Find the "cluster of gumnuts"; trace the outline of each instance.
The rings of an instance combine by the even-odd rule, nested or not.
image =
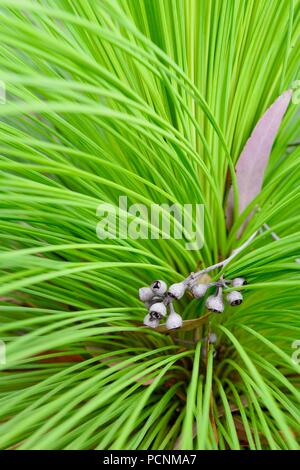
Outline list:
[[[228,263],[251,243],[258,233],[264,233],[266,230],[276,242],[281,238],[265,223],[257,230],[238,248],[232,251],[231,255],[226,259],[195,273],[191,273],[183,282],[172,284],[168,289],[165,282],[161,280],[156,280],[148,287],[143,287],[139,289],[139,297],[144,303],[149,312],[144,319],[144,324],[153,328],[158,327],[161,319],[167,316],[166,325],[168,329],[180,328],[182,325],[182,319],[180,315],[174,311],[173,301],[182,298],[187,290],[196,298],[200,298],[205,296],[208,289],[214,287],[216,292],[206,298],[206,306],[211,312],[221,313],[224,311],[225,305],[223,298],[223,289],[228,287],[235,288],[239,288],[247,283],[245,279],[241,277],[236,278],[232,280],[226,280],[223,276],[217,281],[204,284],[200,282],[203,275],[218,268],[224,268]],[[231,306],[237,306],[241,304],[243,300],[242,292],[236,290],[232,290],[227,294],[226,299]],[[295,262],[300,263],[300,258],[296,258]]]
[[[194,298],[198,299],[205,296],[209,288],[214,287],[216,292],[206,298],[206,307],[211,311],[217,313],[223,313],[225,306],[223,295],[223,289],[229,287],[239,287],[246,284],[246,280],[240,277],[232,280],[226,280],[221,277],[218,281],[205,284],[198,282],[197,275],[195,277],[192,273],[187,279],[179,283],[172,284],[168,289],[166,282],[160,280],[156,280],[148,287],[143,287],[139,289],[139,299],[144,302],[148,312],[144,319],[144,324],[153,328],[158,327],[161,319],[167,317],[166,326],[169,329],[180,328],[182,325],[182,319],[180,315],[174,311],[173,301],[181,299],[186,291],[190,291]],[[227,295],[226,300],[232,306],[237,306],[241,304],[243,300],[242,292],[236,290],[232,290]]]

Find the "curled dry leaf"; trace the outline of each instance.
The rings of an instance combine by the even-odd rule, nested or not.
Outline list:
[[[281,123],[292,96],[292,90],[289,89],[279,96],[274,103],[270,106],[257,123],[250,137],[247,141],[239,158],[236,167],[236,172],[238,192],[238,214],[240,215],[260,192],[262,187],[264,175],[269,159],[270,153]],[[232,225],[233,209],[233,188],[231,187],[229,192],[226,215],[228,229]],[[245,225],[245,223],[239,233],[240,235]]]

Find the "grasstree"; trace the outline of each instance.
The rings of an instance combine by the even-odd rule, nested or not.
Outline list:
[[[137,0],[25,0],[0,0],[1,113],[0,128],[0,271],[0,449],[297,449],[299,440],[299,399],[300,263],[300,227],[299,66],[300,0],[275,0]],[[158,231],[155,237],[98,236],[99,204],[107,204],[113,214],[122,195],[130,205],[204,204],[203,248],[187,251],[186,240]],[[133,214],[125,209],[122,214],[132,218]]]

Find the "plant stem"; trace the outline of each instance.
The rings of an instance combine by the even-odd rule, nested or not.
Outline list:
[[[238,248],[234,250],[230,256],[224,260],[208,267],[195,273],[190,273],[190,274],[183,282],[188,285],[191,281],[197,280],[200,276],[213,270],[217,268],[226,266],[233,258],[239,254],[242,250],[248,246],[258,233],[258,229]]]

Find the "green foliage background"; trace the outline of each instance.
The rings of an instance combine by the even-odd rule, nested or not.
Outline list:
[[[0,0],[0,59],[1,79],[6,85],[7,103],[0,106],[0,274],[0,338],[7,342],[7,365],[0,368],[0,447],[28,449],[263,449],[295,449],[299,447],[299,366],[291,360],[293,341],[300,339],[300,265],[294,262],[300,251],[300,182],[299,113],[296,105],[291,103],[275,143],[261,194],[227,233],[224,209],[230,176],[235,181],[233,168],[246,141],[260,116],[299,76],[300,0],[13,0]],[[157,278],[172,282],[180,281],[198,265],[209,266],[246,240],[265,221],[282,237],[276,243],[268,234],[258,236],[247,249],[225,268],[226,277],[245,276],[250,283],[242,289],[246,300],[238,309],[226,308],[225,313],[197,323],[197,328],[168,335],[140,327],[145,311],[137,297],[137,289]],[[205,207],[205,245],[201,251],[186,251],[183,240],[98,240],[96,207],[102,202],[117,205],[120,194],[128,196],[128,203],[203,203]],[[206,315],[203,302],[186,298],[177,308],[186,320]],[[217,354],[210,348],[206,359],[198,341],[212,330],[218,334]],[[257,202],[262,210],[251,220],[240,242],[236,238],[237,229]]]

